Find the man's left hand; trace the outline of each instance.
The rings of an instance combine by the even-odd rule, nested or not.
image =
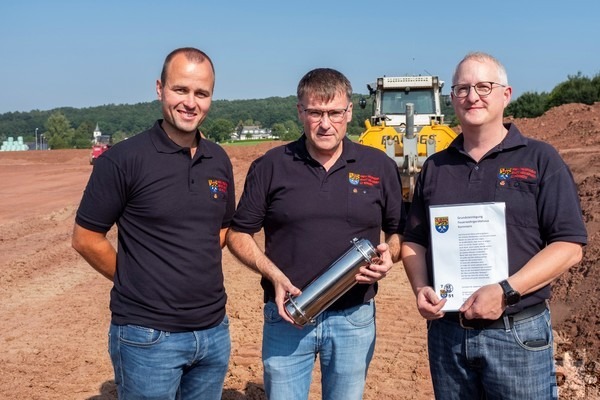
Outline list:
[[[356,276],[357,283],[364,284],[372,284],[384,278],[393,266],[392,259],[388,244],[382,243],[377,246],[377,250],[381,256],[377,257],[374,257],[371,264],[361,267],[358,274]]]

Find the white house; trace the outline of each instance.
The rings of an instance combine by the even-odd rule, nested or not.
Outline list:
[[[270,128],[262,128],[257,125],[250,125],[246,126],[240,125],[236,130],[230,134],[232,140],[248,140],[271,139],[276,139],[278,138],[273,136]]]

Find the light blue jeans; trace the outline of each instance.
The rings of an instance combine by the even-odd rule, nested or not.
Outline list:
[[[119,399],[130,400],[142,399],[147,400],[197,399],[216,400],[221,399],[224,381],[228,366],[231,347],[229,328],[229,321],[226,315],[222,323],[214,328],[197,331],[172,333],[134,325],[111,325],[109,331],[109,352],[112,360]]]
[[[481,399],[494,400],[549,400],[558,398],[553,353],[553,339],[549,309],[539,315],[516,322],[512,328],[509,323],[506,329],[494,329],[476,330],[464,329],[456,322],[441,319],[428,322],[428,347],[431,373],[436,400],[477,400]]]
[[[358,400],[362,399],[368,367],[373,355],[375,344],[375,302],[370,302],[341,311],[326,311],[317,317],[315,325],[307,325],[300,329],[285,321],[279,316],[276,305],[272,302],[266,303],[264,309],[264,319],[262,352],[264,371],[264,381],[267,397],[271,400],[297,400],[308,399],[313,369],[317,355],[319,355],[322,381],[322,400]]]

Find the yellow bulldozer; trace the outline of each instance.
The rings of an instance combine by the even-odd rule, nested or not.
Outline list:
[[[402,177],[404,202],[410,203],[414,192],[415,180],[426,158],[434,153],[447,148],[457,135],[449,126],[444,124],[444,116],[441,112],[441,90],[444,83],[436,76],[410,76],[388,77],[377,78],[375,86],[367,85],[370,96],[374,96],[372,116],[365,123],[365,130],[359,137],[359,143],[380,149],[396,161]],[[359,104],[362,108],[366,107],[367,101],[363,97]]]

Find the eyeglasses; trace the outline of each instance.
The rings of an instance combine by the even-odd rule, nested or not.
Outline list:
[[[306,109],[301,103],[300,105],[303,111],[306,115],[308,120],[313,123],[320,122],[322,119],[324,114],[326,114],[331,122],[337,123],[342,122],[347,111],[351,103],[344,109],[323,110],[313,109]]]
[[[495,84],[502,87],[506,87],[506,85],[494,82],[479,82],[474,85],[460,84],[451,86],[451,89],[454,96],[458,98],[464,98],[468,96],[471,88],[474,88],[476,93],[481,97],[484,97],[490,95]]]

